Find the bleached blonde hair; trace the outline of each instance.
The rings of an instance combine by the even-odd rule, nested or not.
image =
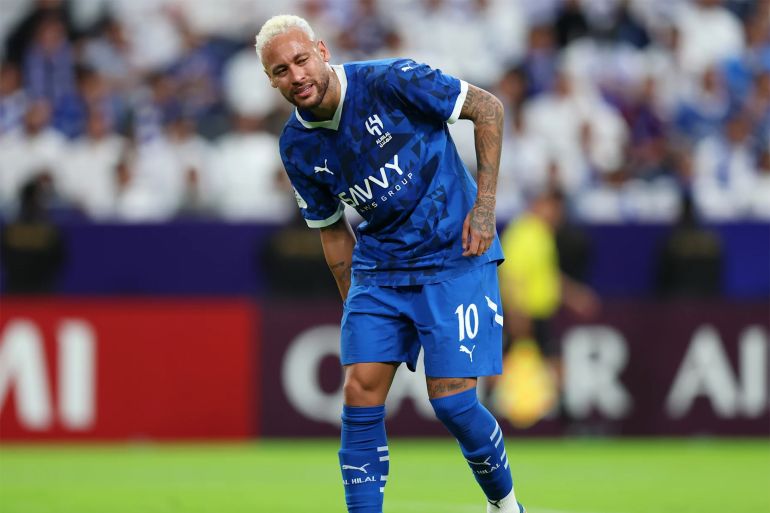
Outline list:
[[[305,19],[295,15],[285,15],[277,15],[271,18],[264,23],[256,37],[255,48],[260,60],[262,60],[262,52],[267,43],[276,36],[284,33],[294,28],[298,28],[307,34],[311,41],[315,41],[315,35],[313,30],[309,24]]]

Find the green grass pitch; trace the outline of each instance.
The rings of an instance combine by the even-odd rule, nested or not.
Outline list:
[[[164,512],[204,513],[345,513],[335,440],[291,440],[235,444],[167,445],[161,444],[0,446],[0,510],[4,513],[143,513]],[[532,513],[770,513],[770,441],[694,439],[670,440],[536,440],[510,439],[506,442],[519,497]],[[390,440],[391,468],[386,492],[385,513],[484,513],[484,502],[453,440]]]

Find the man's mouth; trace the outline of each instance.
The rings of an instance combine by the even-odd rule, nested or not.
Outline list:
[[[306,99],[310,97],[312,93],[313,85],[314,84],[310,83],[297,88],[294,92],[294,97],[301,99]]]

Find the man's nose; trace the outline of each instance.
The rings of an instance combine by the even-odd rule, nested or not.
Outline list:
[[[299,66],[290,66],[289,71],[290,77],[293,84],[297,84],[302,83],[305,76],[304,69]]]

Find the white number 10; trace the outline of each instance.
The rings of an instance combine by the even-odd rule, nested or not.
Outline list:
[[[458,318],[459,341],[466,339],[466,332],[469,339],[474,339],[478,331],[478,312],[475,304],[470,304],[466,310],[462,304],[457,307],[455,312]]]

